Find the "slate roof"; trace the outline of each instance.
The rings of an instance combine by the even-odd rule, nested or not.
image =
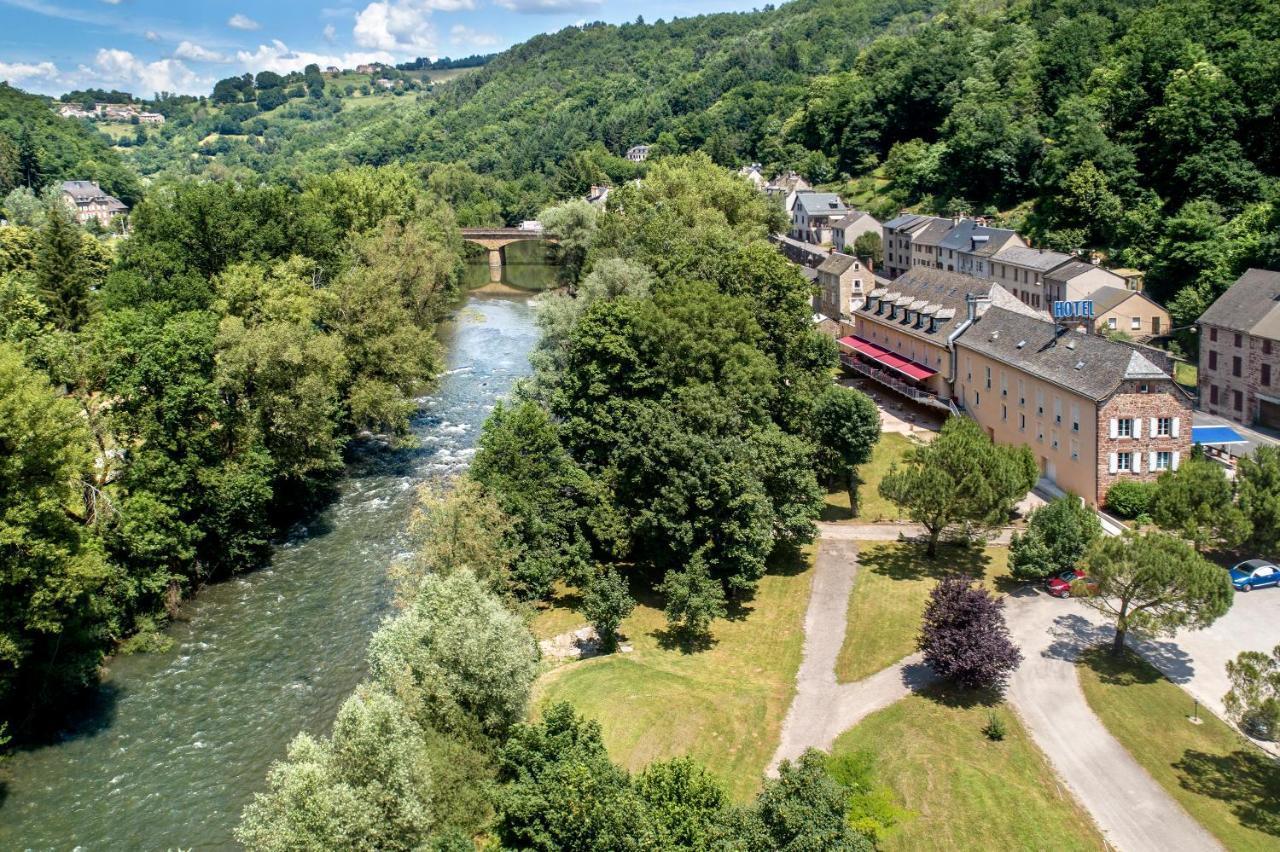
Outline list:
[[[1096,335],[1085,334],[999,307],[992,307],[958,338],[957,344],[1100,402],[1110,397],[1125,379],[1168,379],[1169,375],[1132,348]]]
[[[833,253],[817,267],[817,272],[832,274],[838,276],[842,274],[851,268],[857,263],[857,259],[852,256],[840,253]]]
[[[1200,318],[1200,322],[1275,340],[1280,340],[1280,272],[1250,268],[1224,294],[1220,296]]]
[[[1126,287],[1107,285],[1096,289],[1088,298],[1094,302],[1094,316],[1100,316],[1118,307],[1132,298],[1136,298],[1149,302],[1158,307],[1162,307],[1152,299],[1139,291],[1131,290]]]
[[[810,215],[828,215],[836,213],[844,214],[848,209],[841,198],[833,193],[809,192],[800,192],[796,197],[795,206],[803,209]]]
[[[984,239],[988,245],[995,243],[1002,245],[1009,239],[1017,236],[1016,232],[1010,229],[994,228],[982,225],[972,219],[963,219],[950,230],[939,244],[943,248],[959,251],[971,251],[977,248],[974,244],[974,238]]]
[[[1066,282],[1091,271],[1100,269],[1112,275],[1118,280],[1123,281],[1120,276],[1116,276],[1110,271],[1084,260],[1076,259],[1059,266],[1046,274],[1046,278],[1053,281]]]
[[[939,246],[943,239],[955,227],[951,219],[934,218],[927,226],[913,234],[912,239],[913,244]]]
[[[886,286],[878,287],[869,294],[868,305],[873,296],[886,304],[895,303],[905,306],[919,302],[925,303],[925,314],[939,318],[933,334],[902,324],[902,330],[916,335],[940,345],[945,345],[947,338],[968,316],[966,299],[968,295],[988,297],[992,284],[966,275],[918,266],[901,275]],[[870,320],[890,324],[884,316],[878,317],[873,310],[866,311],[865,306],[861,309]]]
[[[1046,273],[1069,261],[1073,260],[1075,256],[1049,250],[1011,246],[999,251],[995,258],[1001,262]]]

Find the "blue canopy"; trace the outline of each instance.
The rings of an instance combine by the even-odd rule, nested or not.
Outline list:
[[[1205,426],[1192,428],[1192,440],[1194,444],[1212,445],[1235,444],[1249,443],[1233,429],[1227,426]]]

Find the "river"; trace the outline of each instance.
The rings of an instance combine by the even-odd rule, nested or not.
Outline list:
[[[252,793],[264,788],[266,770],[299,731],[327,733],[338,707],[365,673],[365,644],[389,608],[388,564],[405,553],[407,522],[417,484],[465,468],[482,422],[495,403],[529,369],[527,355],[537,338],[529,298],[520,292],[494,284],[473,292],[440,332],[447,348],[447,371],[413,426],[421,446],[413,451],[363,453],[353,462],[335,503],[277,548],[271,568],[203,589],[169,631],[175,645],[170,652],[117,659],[101,691],[100,710],[53,745],[16,754],[2,769],[8,783],[0,805],[0,849],[117,850],[182,848],[211,849],[235,848],[231,833]],[[504,282],[538,290],[549,276],[544,266],[517,265],[504,269]],[[468,281],[487,281],[488,266],[468,269]]]

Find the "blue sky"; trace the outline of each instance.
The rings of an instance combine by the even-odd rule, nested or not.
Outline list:
[[[643,13],[646,20],[754,8],[761,0],[656,0],[640,4],[615,0],[324,0],[318,2],[245,0],[0,0],[0,79],[29,91],[54,94],[88,86],[123,89],[147,97],[159,90],[206,95],[217,79],[246,71],[300,69],[309,62],[346,67],[369,61],[400,62],[420,56],[462,56],[499,50],[538,34],[589,21],[623,22]]]

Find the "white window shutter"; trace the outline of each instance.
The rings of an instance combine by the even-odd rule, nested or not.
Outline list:
[[[1172,455],[1172,469],[1177,470],[1180,464],[1180,452],[1175,451]]]
[[[1118,471],[1117,453],[1111,452],[1109,455],[1109,472],[1114,474]],[[1114,428],[1114,419],[1112,422]]]
[[[1152,417],[1149,424],[1149,436],[1155,438],[1158,433],[1158,418]]]
[[[1118,436],[1118,422],[1116,418],[1110,418],[1110,438],[1115,440]],[[1113,465],[1112,469],[1114,473],[1114,453],[1113,456]]]
[[[1172,419],[1172,437],[1176,438],[1180,436],[1180,418],[1176,417]]]
[[[1142,452],[1133,452],[1131,455],[1131,472],[1136,474],[1141,472],[1142,468],[1141,464]]]
[[[1133,431],[1132,437],[1135,439],[1140,439],[1142,430],[1142,418],[1138,417],[1133,419],[1132,433]]]
[[[1152,472],[1157,472],[1157,452],[1153,451],[1148,453],[1148,470]]]

